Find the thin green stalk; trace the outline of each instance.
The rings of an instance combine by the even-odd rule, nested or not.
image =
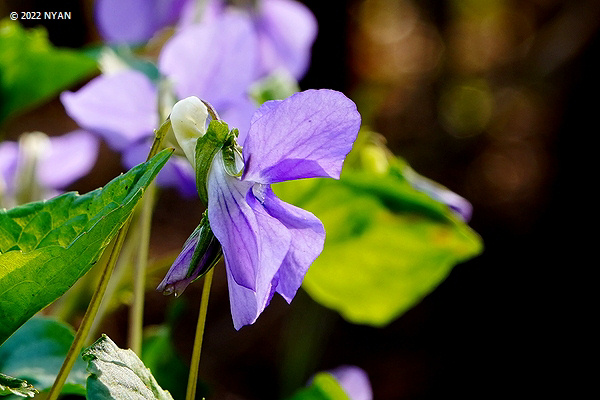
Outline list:
[[[101,276],[97,287],[95,291],[72,344],[54,383],[48,395],[47,400],[55,400],[57,399],[76,360],[80,353],[102,301],[105,292],[111,275],[115,267],[130,224],[134,214],[131,214],[117,234],[114,246]],[[147,160],[151,159],[157,153],[166,134],[171,128],[171,124],[168,118],[155,133],[155,137],[150,151],[148,155]]]
[[[93,321],[100,306],[101,301],[106,289],[108,282],[117,260],[130,224],[132,217],[130,216],[122,227],[117,236],[114,246],[107,263],[103,271],[97,288],[94,293],[80,326],[59,373],[48,395],[47,400],[56,400],[60,393],[68,375],[80,353],[92,325]]]
[[[131,271],[131,266],[133,265],[134,253],[139,240],[139,232],[136,229],[127,236],[124,244],[115,269],[112,274],[99,309],[93,323],[89,334],[86,343],[90,343],[91,339],[99,336],[99,330],[102,322],[117,291],[123,280],[127,271]]]
[[[142,209],[138,225],[139,233],[138,251],[137,258],[134,265],[133,286],[133,301],[130,309],[129,318],[128,343],[130,348],[137,354],[141,355],[143,324],[143,318],[145,291],[146,275],[148,260],[152,215],[156,190],[154,183],[149,186],[143,200]]]
[[[199,314],[194,343],[191,362],[186,395],[186,400],[193,400],[195,399],[201,350],[203,341],[203,336],[207,313],[208,303],[214,268],[211,268],[204,277],[204,282]]]

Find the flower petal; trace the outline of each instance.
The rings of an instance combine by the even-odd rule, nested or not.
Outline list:
[[[38,180],[43,187],[57,189],[64,188],[78,179],[86,175],[92,168],[96,161],[99,145],[98,139],[91,133],[81,130],[77,130],[60,136],[50,137],[50,146],[47,152],[42,155],[39,166],[36,170]]]
[[[99,32],[106,41],[113,43],[137,43],[149,40],[156,31],[169,24],[174,23],[180,14],[186,0],[130,0],[126,1],[120,0],[97,0],[95,10],[95,17]]]
[[[307,211],[282,201],[267,186],[265,194],[264,206],[269,215],[283,223],[291,235],[291,242],[289,250],[278,272],[276,291],[290,303],[301,285],[305,275],[311,265],[321,252],[323,248],[325,237],[325,231],[323,225],[319,219],[311,213]]]
[[[339,178],[343,162],[357,136],[360,125],[360,116],[354,103],[340,92],[329,90],[309,90],[298,93],[280,102],[268,102],[257,111],[260,117],[254,117],[243,150],[245,165],[244,179],[262,183],[271,183],[310,177],[328,177]]]
[[[261,75],[266,75],[278,68],[286,68],[295,78],[300,79],[304,75],[310,62],[311,48],[317,34],[317,22],[314,16],[308,8],[299,2],[286,0],[265,0],[261,3],[257,23],[257,28],[259,35],[261,55]]]
[[[119,151],[136,141],[152,134],[154,128],[158,127],[157,94],[156,89],[150,80],[142,73],[132,70],[128,70],[112,75],[102,75],[95,78],[77,92],[63,92],[60,97],[68,115],[76,121],[82,128],[101,135],[107,141],[110,146]]]
[[[227,108],[233,99],[237,99],[244,95],[248,87],[256,76],[256,35],[252,27],[250,17],[242,12],[228,11],[220,17],[203,24],[185,27],[166,43],[159,58],[159,70],[174,81],[175,91],[179,98],[197,96],[207,101],[218,110]]]
[[[283,224],[268,214],[252,192],[252,183],[242,181],[225,173],[222,164],[222,156],[218,154],[209,173],[208,184],[208,216],[212,230],[222,246],[227,269],[231,308],[235,328],[238,329],[244,325],[253,323],[266,306],[273,293],[272,282],[290,247],[291,234]]]

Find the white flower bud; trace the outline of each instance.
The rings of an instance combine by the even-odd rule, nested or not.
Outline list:
[[[195,168],[195,151],[197,140],[206,133],[206,120],[208,116],[208,112],[207,108],[201,100],[196,97],[192,96],[179,101],[173,106],[170,117],[171,122],[174,135],[179,145],[194,168]]]

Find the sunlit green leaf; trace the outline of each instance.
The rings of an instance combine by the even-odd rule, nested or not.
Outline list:
[[[139,165],[108,183],[105,187],[83,195],[71,192],[46,201],[27,204],[10,210],[0,210],[0,322],[0,343],[4,342],[17,328],[38,311],[59,297],[96,263],[105,248],[127,219],[146,188],[169,158],[173,150],[169,149],[163,151],[147,162]]]
[[[349,397],[331,373],[321,372],[315,376],[309,386],[297,392],[287,400],[349,400]]]
[[[48,99],[75,83],[89,76],[96,71],[96,62],[92,58],[74,50],[54,48],[48,40],[46,32],[43,28],[24,30],[17,21],[5,20],[0,21],[0,124],[8,116],[27,107],[31,107]]]
[[[61,367],[74,338],[74,331],[68,326],[51,318],[34,317],[28,321],[0,346],[0,371],[15,377],[26,380],[40,391],[48,390],[52,385]],[[87,377],[86,364],[80,357],[71,371],[61,393],[67,393],[85,395],[85,381]]]
[[[88,370],[91,374],[87,381],[87,399],[92,400],[116,399],[147,400],[151,399],[162,400],[173,400],[169,392],[161,389],[150,371],[141,361],[134,352],[129,349],[125,350],[118,348],[114,342],[106,335],[102,335],[96,342],[82,353],[84,360],[88,362]]]
[[[393,159],[382,168],[345,168],[340,181],[328,179],[314,179],[277,184],[274,189],[281,198],[314,213],[324,224],[327,235],[324,250],[310,268],[302,286],[314,300],[337,311],[349,322],[379,326],[386,325],[412,307],[446,278],[453,266],[480,253],[483,248],[480,237],[447,206],[415,188],[402,175],[402,161]],[[354,154],[349,160],[354,161],[359,157]]]

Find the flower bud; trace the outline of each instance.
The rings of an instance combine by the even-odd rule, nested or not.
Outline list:
[[[170,117],[171,122],[174,135],[180,147],[191,164],[195,169],[195,150],[197,140],[206,133],[206,121],[208,116],[208,112],[207,108],[201,100],[196,97],[192,96],[179,101],[173,106]]]
[[[194,231],[186,241],[181,252],[176,259],[163,280],[156,289],[162,291],[165,295],[169,295],[173,293],[177,296],[181,294],[190,283],[204,275],[207,272],[218,262],[222,254],[222,249],[220,244],[213,234],[205,214],[200,225]]]

